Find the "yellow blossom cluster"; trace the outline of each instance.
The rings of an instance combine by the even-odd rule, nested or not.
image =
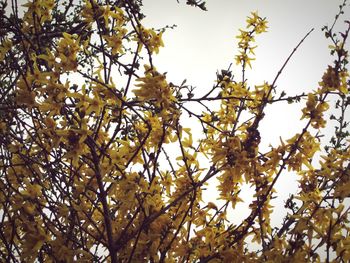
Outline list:
[[[140,26],[137,31],[137,39],[139,43],[139,51],[144,46],[147,48],[148,52],[153,53],[153,52],[157,54],[159,53],[159,48],[164,46],[163,39],[162,41],[162,36],[163,32],[157,33],[152,29],[147,29],[142,26]]]
[[[247,18],[247,30],[240,30],[240,35],[236,36],[239,40],[238,45],[240,54],[235,57],[236,63],[240,64],[244,67],[248,64],[251,68],[251,61],[255,59],[249,55],[254,55],[254,50],[257,46],[252,46],[252,44],[255,40],[254,34],[260,34],[267,31],[267,20],[259,16],[257,12],[252,12],[250,17]]]
[[[59,59],[58,66],[64,71],[78,70],[77,69],[78,66],[77,61],[77,52],[80,50],[79,41],[76,37],[66,33],[63,33],[63,38],[59,41],[57,49],[56,57],[60,58]]]
[[[145,66],[145,76],[137,79],[139,83],[135,85],[139,89],[132,90],[138,99],[139,98],[144,101],[148,101],[150,102],[154,101],[156,106],[161,108],[168,109],[176,100],[173,94],[173,90],[167,82],[166,80],[166,76],[157,72],[156,70],[152,69],[148,66]]]
[[[38,23],[41,24],[52,19],[51,12],[55,5],[54,0],[32,0],[27,3],[22,5],[22,6],[27,8],[27,10],[25,14],[24,15],[24,19],[28,24],[26,25]]]

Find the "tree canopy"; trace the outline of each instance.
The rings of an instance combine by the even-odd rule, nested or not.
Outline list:
[[[21,6],[16,0],[0,2],[0,95],[0,258],[7,262],[319,262],[348,262],[350,258],[349,210],[350,184],[350,141],[348,113],[350,102],[350,81],[348,68],[350,20],[344,20],[343,11],[348,2],[342,2],[331,26],[322,29],[329,42],[333,64],[327,65],[318,85],[308,94],[291,95],[278,89],[276,84],[286,65],[311,31],[296,46],[271,82],[248,85],[245,73],[254,66],[256,37],[267,31],[268,20],[256,12],[250,13],[237,36],[239,42],[232,65],[216,73],[217,80],[209,92],[202,94],[185,81],[176,84],[167,79],[166,73],[157,71],[152,59],[164,45],[162,35],[169,27],[159,29],[147,28],[143,24],[142,0],[30,0]],[[298,114],[305,125],[296,135],[262,151],[259,128],[264,119],[266,107],[276,103],[302,103],[303,109]],[[298,182],[298,191],[285,200],[286,216],[280,226],[272,228],[271,221],[274,211],[271,200],[280,196],[275,184],[290,170]],[[246,184],[254,190],[253,201],[249,204],[250,214],[238,224],[233,223],[237,203],[242,202],[241,189]],[[336,126],[331,140],[326,147],[320,147],[328,113]],[[203,201],[207,186],[215,182],[218,187],[212,202]],[[200,132],[184,125],[182,120],[190,115],[202,126]],[[189,0],[186,4],[206,11],[205,1]],[[240,77],[232,74],[231,67],[241,68]],[[346,25],[340,33],[335,29],[338,24]],[[197,105],[203,109],[200,114],[192,109]]]

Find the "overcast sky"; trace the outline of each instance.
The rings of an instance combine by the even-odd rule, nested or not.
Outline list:
[[[286,67],[277,84],[279,91],[285,90],[289,96],[316,89],[324,71],[332,61],[328,47],[330,43],[325,37],[321,29],[324,25],[331,25],[342,1],[332,0],[213,0],[207,0],[207,12],[185,5],[185,0],[178,4],[176,0],[145,0],[144,12],[147,16],[144,22],[148,27],[160,28],[169,25],[177,24],[175,29],[166,31],[163,36],[165,46],[154,59],[155,65],[160,72],[167,72],[167,80],[178,84],[186,78],[188,83],[198,87],[196,95],[201,96],[214,85],[217,70],[225,69],[234,61],[234,57],[237,53],[237,41],[235,37],[238,33],[238,29],[246,26],[246,17],[253,11],[258,11],[259,15],[268,19],[268,32],[258,36],[256,40],[256,60],[252,62],[253,69],[248,71],[249,84],[258,85],[266,81],[271,83],[287,57],[297,44],[310,29],[315,28],[314,32],[308,37]],[[285,139],[290,137],[302,129],[304,122],[300,121],[300,109],[305,103],[298,105],[279,105],[267,107],[266,116],[261,124],[262,145],[267,146],[272,142],[275,146],[279,141],[279,135]],[[297,186],[296,175],[287,174],[277,185],[279,192],[279,198],[273,201],[276,206],[277,214],[272,221],[278,226],[283,217],[278,211],[283,210],[284,201]],[[338,29],[343,28],[343,21],[350,18],[349,4],[345,10],[345,15],[340,19]],[[238,78],[240,70],[239,66],[234,66],[234,70]],[[245,210],[238,218],[244,218],[249,210]],[[244,200],[251,200],[248,189]],[[244,210],[243,204],[239,209]],[[329,128],[328,133],[334,130]]]
[[[260,16],[267,17],[269,27],[268,32],[257,37],[256,61],[252,63],[253,69],[248,72],[249,84],[258,85],[265,81],[272,82],[275,76],[285,60],[296,45],[311,28],[315,28],[314,32],[310,35],[290,61],[277,83],[279,91],[285,90],[289,96],[316,89],[323,73],[332,60],[328,50],[329,41],[325,39],[324,34],[320,29],[325,25],[331,25],[342,1],[334,0],[243,0],[207,0],[207,12],[185,5],[185,0],[178,4],[176,0],[145,0],[144,10],[147,17],[145,21],[148,26],[158,28],[174,24],[178,26],[173,30],[168,30],[164,35],[165,46],[154,60],[158,70],[167,72],[168,80],[180,83],[185,77],[190,84],[198,87],[197,91],[198,95],[202,94],[214,84],[216,70],[227,68],[237,53],[237,41],[235,37],[238,33],[238,29],[245,27],[245,18],[253,11],[258,11]],[[264,119],[263,128],[272,126],[277,118],[279,122],[283,134],[291,134],[303,126],[299,121],[300,115],[294,106],[290,106],[281,111],[270,107],[273,117]],[[277,142],[281,129],[269,131],[271,141]],[[342,21],[350,18],[350,9],[348,5],[346,15],[341,19],[339,25],[343,25]],[[296,113],[285,119],[286,111]],[[290,129],[291,117],[295,123],[294,129]],[[233,71],[239,73],[239,66],[235,66]]]

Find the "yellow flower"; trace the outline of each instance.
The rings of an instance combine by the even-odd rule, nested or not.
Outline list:
[[[175,100],[172,89],[166,80],[166,76],[157,72],[156,70],[149,71],[147,66],[145,66],[146,72],[146,76],[136,79],[139,83],[139,84],[134,85],[140,89],[134,89],[133,92],[139,99],[144,100],[150,102],[154,100],[156,106],[166,108],[164,109],[169,109],[170,106]]]
[[[1,61],[5,59],[5,56],[8,51],[12,48],[12,44],[13,45],[11,40],[7,38],[6,38],[4,39],[3,39],[0,45],[0,59]]]
[[[122,42],[124,34],[125,36],[126,30],[126,29],[123,30],[119,32],[121,33],[117,34],[113,34],[112,36],[103,36],[106,41],[107,41],[107,45],[113,49],[111,51],[113,55],[120,53],[122,54],[124,52]]]
[[[315,128],[325,127],[326,122],[323,117],[323,113],[329,109],[329,107],[328,103],[323,101],[319,102],[317,100],[317,96],[312,93],[308,93],[308,98],[306,103],[306,107],[302,109],[302,111],[303,115],[302,115],[301,119],[306,118],[310,118],[311,120],[311,125]]]
[[[143,46],[144,44],[148,50],[152,53],[155,52],[156,54],[159,52],[159,48],[164,46],[163,39],[162,41],[162,36],[163,32],[157,33],[155,31],[151,29],[147,29],[142,26],[138,28],[137,36],[135,38],[139,43],[139,52]]]
[[[64,71],[67,71],[76,70],[78,65],[77,60],[77,53],[80,49],[79,42],[79,38],[78,40],[72,35],[65,32],[63,34],[63,38],[59,41],[57,49],[57,56],[58,56],[60,60],[59,64]]]
[[[34,90],[33,92],[32,81],[28,78],[29,79],[20,78],[17,83],[16,98],[16,102],[20,105],[25,105],[31,108],[32,107],[36,105],[36,100],[35,102],[36,94]]]

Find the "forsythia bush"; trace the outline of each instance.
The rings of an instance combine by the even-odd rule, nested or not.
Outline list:
[[[345,31],[336,33],[333,25],[340,22],[346,2],[342,4],[332,27],[324,27],[325,36],[329,39],[334,62],[326,67],[318,85],[311,93],[291,96],[276,89],[276,82],[284,67],[307,35],[293,51],[272,83],[249,86],[244,73],[252,67],[256,36],[267,31],[267,20],[254,12],[248,17],[245,29],[240,30],[236,65],[242,69],[242,76],[234,78],[230,69],[219,72],[214,87],[205,95],[198,94],[184,82],[178,85],[168,81],[165,74],[157,71],[152,59],[164,45],[162,35],[166,29],[155,30],[143,26],[142,0],[87,0],[81,1],[45,0],[31,0],[19,7],[15,1],[1,1],[0,92],[0,257],[3,262],[318,262],[348,262],[350,258],[349,212],[350,182],[350,139],[346,112],[350,106],[348,60],[350,21],[345,21]],[[264,118],[266,106],[275,103],[304,103],[300,116],[306,124],[299,133],[264,152],[260,148],[259,126]],[[299,184],[298,192],[290,196],[285,205],[287,215],[280,228],[272,228],[270,220],[274,211],[270,201],[279,196],[275,186],[287,170],[294,172]],[[243,185],[250,185],[255,192],[248,217],[238,225],[232,224],[232,214],[236,213],[236,204],[243,201],[239,191]],[[337,123],[334,135],[325,149],[321,149],[320,138],[327,121],[327,112],[332,112],[331,118]],[[203,129],[200,135],[193,136],[190,127],[185,127],[182,122],[187,113],[197,119]],[[217,180],[217,192],[213,202],[205,203],[202,199],[206,185]],[[199,115],[190,109],[197,104],[204,105],[206,110]],[[205,10],[204,2],[191,0],[186,3]],[[217,110],[209,106],[214,100],[218,103]],[[250,248],[254,242],[258,249]],[[315,161],[315,154],[322,156]]]

